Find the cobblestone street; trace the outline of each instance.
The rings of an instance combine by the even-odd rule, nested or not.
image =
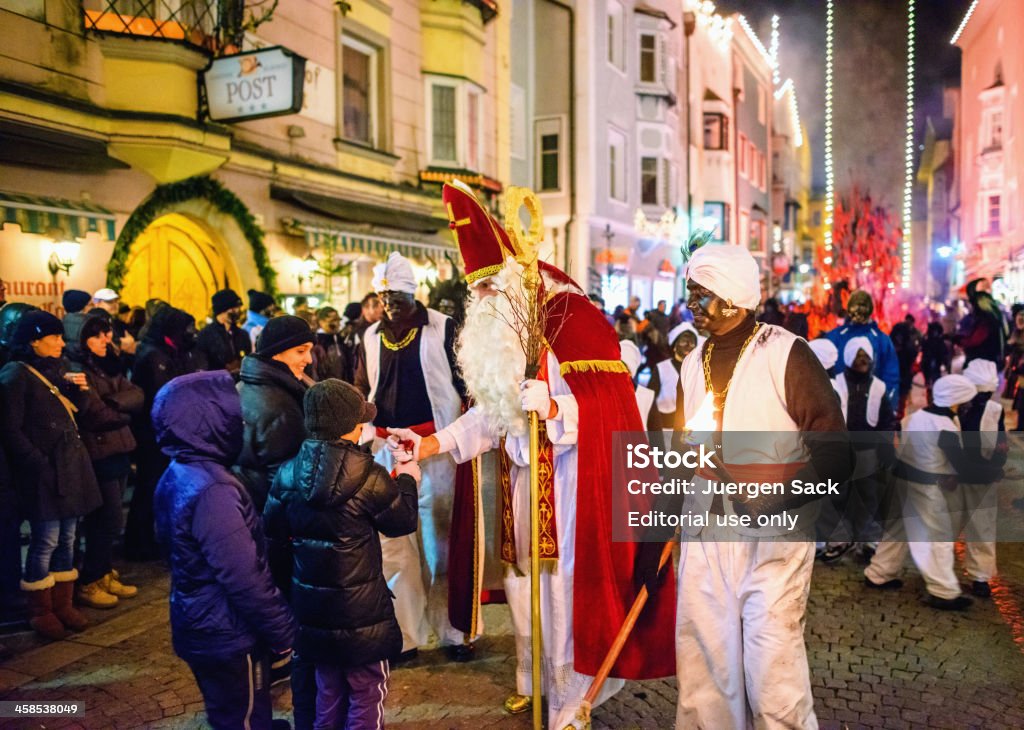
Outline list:
[[[862,586],[860,568],[848,557],[838,567],[816,566],[806,631],[818,718],[824,728],[1024,728],[1024,544],[1000,545],[1001,578],[993,584],[993,599],[979,601],[965,614],[937,612],[918,603],[924,589],[920,577],[911,573],[903,589],[892,593],[869,591]],[[172,654],[167,619],[167,578],[156,566],[128,572],[143,587],[140,596],[111,612],[88,611],[97,625],[70,641],[45,644],[26,632],[1,638],[17,655],[0,667],[0,699],[84,700],[89,708],[85,720],[5,721],[3,727],[40,728],[203,728],[201,697],[188,668]],[[387,716],[390,728],[529,728],[529,716],[510,717],[501,710],[501,701],[513,686],[514,650],[506,609],[494,605],[485,613],[492,633],[479,642],[478,660],[465,664],[448,663],[440,652],[426,652],[414,664],[393,670]],[[675,681],[630,682],[620,694],[594,712],[594,728],[669,728],[674,723]],[[279,716],[288,717],[291,698],[286,686],[275,688],[275,705]]]

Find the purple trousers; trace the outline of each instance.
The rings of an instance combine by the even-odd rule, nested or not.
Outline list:
[[[348,668],[324,664],[316,664],[316,682],[317,686],[315,730],[382,730],[384,726],[384,703],[388,690],[389,664],[384,660],[355,667]]]

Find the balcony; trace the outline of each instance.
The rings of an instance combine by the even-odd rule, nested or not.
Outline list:
[[[229,16],[241,15],[243,2],[238,0],[124,0],[83,0],[82,5],[85,30],[104,34],[173,41],[207,51],[215,51],[223,34],[222,22]]]

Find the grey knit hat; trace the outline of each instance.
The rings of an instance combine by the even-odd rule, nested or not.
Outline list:
[[[339,379],[330,378],[312,385],[306,392],[303,399],[305,426],[311,437],[318,440],[336,441],[354,430],[358,424],[372,422],[378,413],[375,405],[367,402],[355,387]]]

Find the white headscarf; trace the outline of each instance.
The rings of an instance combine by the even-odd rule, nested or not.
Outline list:
[[[722,299],[732,302],[735,306],[750,310],[755,310],[760,301],[761,287],[760,271],[757,263],[745,247],[728,244],[707,244],[698,249],[693,255],[686,266],[686,277],[708,289]]]
[[[979,392],[994,392],[998,386],[998,374],[995,362],[985,359],[974,359],[967,366],[962,375],[974,384]]]
[[[860,336],[849,339],[844,348],[843,357],[844,355],[844,363],[847,367],[851,367],[856,357],[859,350],[864,350],[869,357],[874,360],[873,346],[867,337]]]
[[[636,344],[629,340],[620,340],[620,358],[626,364],[630,371],[631,377],[635,377],[640,365],[642,361],[642,354]]]
[[[414,272],[410,261],[397,252],[391,252],[385,263],[379,264],[374,267],[372,285],[376,292],[391,291],[403,292],[414,295],[417,287]]]
[[[817,338],[808,343],[810,348],[824,368],[828,370],[835,366],[838,359],[838,351],[835,345],[831,341],[826,338]]]
[[[938,378],[933,385],[933,402],[937,406],[946,408],[971,401],[978,392],[974,384],[963,375],[948,375]]]

